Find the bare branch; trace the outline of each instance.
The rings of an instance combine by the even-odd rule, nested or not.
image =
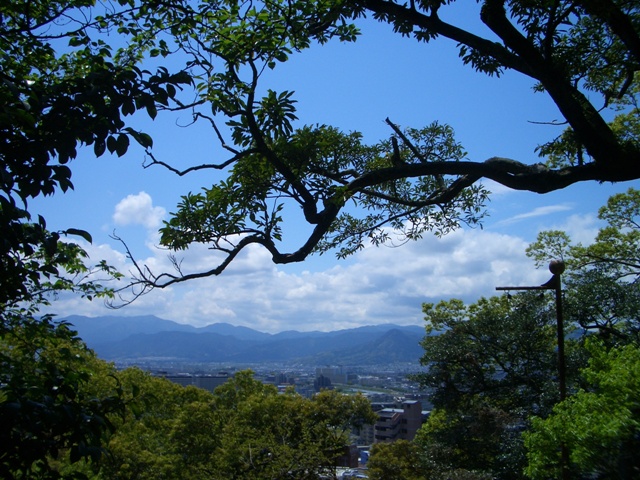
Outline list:
[[[208,121],[214,130],[219,141],[221,146],[225,149],[236,155],[241,152],[232,147],[228,144],[226,142],[222,134],[213,118],[207,115],[205,115],[201,112],[194,112],[194,122],[197,121],[197,118],[202,118]]]
[[[219,164],[205,164],[189,167],[183,170],[180,170],[163,161],[157,159],[150,150],[145,151],[148,159],[149,157],[152,161],[143,163],[143,168],[148,168],[154,165],[159,165],[174,173],[180,177],[192,172],[207,169],[221,170],[243,158],[257,152],[255,149],[250,149],[239,153],[233,157]]]
[[[411,151],[421,162],[426,163],[428,161],[419,151],[400,129],[397,125],[396,125],[387,117],[385,121],[403,141],[405,144]],[[439,186],[439,188],[443,190],[445,187],[445,183],[441,175],[435,175],[436,180]]]

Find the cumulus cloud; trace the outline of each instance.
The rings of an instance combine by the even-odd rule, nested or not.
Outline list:
[[[556,226],[552,229],[563,230],[569,235],[573,242],[578,243],[589,244],[593,242],[600,228],[604,226],[604,222],[597,219],[595,215],[580,215],[576,214],[568,217],[563,223]]]
[[[142,190],[141,192],[135,195],[129,195],[120,201],[116,206],[113,215],[113,220],[116,225],[141,225],[150,230],[157,229],[160,225],[167,211],[163,208],[156,205],[154,208],[151,196]]]
[[[469,301],[495,294],[495,287],[505,285],[540,284],[547,280],[548,272],[538,272],[524,254],[527,242],[517,237],[479,231],[459,231],[443,239],[429,238],[397,248],[367,248],[357,254],[349,264],[336,264],[318,272],[286,273],[267,264],[252,274],[224,276],[199,281],[187,286],[190,290],[183,305],[178,299],[174,308],[191,311],[191,321],[203,324],[219,321],[229,321],[264,331],[299,330],[326,330],[381,323],[422,324],[421,304],[425,302],[435,302],[456,297]]]
[[[440,239],[429,235],[417,242],[410,242],[400,247],[366,247],[346,261],[335,260],[329,255],[313,259],[305,264],[274,265],[268,253],[258,246],[252,246],[240,254],[222,275],[173,285],[169,288],[154,290],[118,312],[108,311],[100,302],[84,303],[76,298],[62,299],[53,306],[58,313],[93,315],[154,315],[179,322],[200,326],[218,322],[226,322],[272,333],[287,330],[329,330],[384,323],[423,325],[422,304],[457,298],[470,303],[480,298],[497,294],[496,286],[540,285],[549,279],[551,273],[544,267],[537,269],[525,253],[526,246],[534,239],[485,230],[459,230]],[[220,257],[203,245],[176,254],[184,272],[206,271],[218,264]],[[592,238],[597,226],[595,217],[574,215],[552,228],[569,231],[576,241]],[[117,245],[87,245],[91,259],[106,258],[124,274],[133,268]],[[175,272],[166,250],[149,248],[146,258],[137,259],[139,265],[147,265],[154,273]]]
[[[472,302],[482,296],[494,295],[496,286],[508,284],[538,284],[547,280],[548,272],[538,273],[524,254],[527,243],[519,237],[476,230],[466,231],[460,230],[440,239],[429,237],[397,248],[369,247],[356,254],[349,262],[332,261],[313,271],[301,271],[294,266],[275,266],[262,248],[251,248],[237,258],[237,266],[219,276],[193,281],[154,291],[116,313],[128,315],[154,314],[160,317],[200,326],[218,322],[227,322],[269,332],[293,329],[302,330],[329,330],[381,323],[422,324],[421,304],[425,302],[436,302],[442,299],[459,298]],[[203,246],[186,252],[182,268],[205,270],[213,265],[212,252]],[[171,271],[172,266],[166,251],[154,250],[148,258],[139,260],[156,272]],[[94,315],[113,314],[97,303],[81,308],[75,300],[67,306],[86,315],[93,308]],[[130,271],[131,266],[115,253],[110,255],[122,272]],[[104,246],[92,247],[92,255],[105,255]]]

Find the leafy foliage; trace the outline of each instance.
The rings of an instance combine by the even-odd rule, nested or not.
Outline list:
[[[375,480],[421,480],[425,478],[424,473],[419,461],[419,449],[414,443],[400,439],[391,443],[380,443],[372,445],[371,458],[367,465],[368,474],[370,479]]]
[[[599,230],[594,242],[589,245],[573,244],[567,233],[555,231],[540,233],[537,239],[526,252],[540,264],[552,258],[563,258],[568,267],[564,275],[566,296],[565,303],[568,314],[584,329],[597,332],[611,345],[639,341],[640,324],[637,312],[640,299],[639,269],[640,261],[640,192],[631,188],[627,192],[613,195],[599,211],[599,218],[607,223]]]
[[[595,478],[635,478],[639,472],[633,453],[637,448],[636,359],[638,348],[637,236],[640,199],[637,191],[631,189],[625,193],[614,195],[599,212],[599,217],[606,222],[591,245],[574,245],[568,235],[561,231],[542,232],[526,252],[541,266],[553,259],[563,259],[568,267],[563,275],[563,306],[567,349],[565,353],[569,397],[558,404],[555,310],[548,300],[536,293],[483,299],[471,305],[454,300],[424,305],[428,334],[422,342],[425,352],[421,362],[429,369],[417,377],[430,388],[435,409],[415,440],[419,460],[424,469],[435,469],[436,474],[453,475],[454,468],[467,475],[488,475],[492,478],[521,478],[525,473],[532,478],[560,478],[563,463],[572,476]],[[562,445],[568,454],[566,462],[561,459]]]
[[[452,7],[449,2],[399,2],[379,0],[348,2],[321,0],[310,2],[276,0],[259,4],[229,0],[190,2],[175,0],[158,4],[143,4],[110,17],[130,41],[129,55],[160,57],[168,64],[183,65],[193,84],[178,92],[169,82],[164,94],[154,97],[158,110],[188,111],[195,122],[206,122],[228,155],[214,163],[195,164],[180,170],[148,149],[148,165],[162,166],[179,175],[210,169],[224,171],[225,179],[214,185],[204,185],[202,191],[185,194],[162,231],[162,244],[178,251],[200,242],[223,254],[216,267],[200,272],[152,272],[141,264],[132,283],[141,292],[194,278],[221,274],[243,249],[254,243],[268,250],[275,263],[299,262],[314,253],[336,252],[339,258],[350,255],[368,244],[399,243],[420,238],[429,232],[442,236],[464,225],[480,225],[489,193],[479,182],[485,177],[508,187],[543,193],[586,180],[620,181],[638,178],[637,66],[640,60],[637,7],[630,2],[531,2],[487,0],[482,2],[479,19],[492,33],[485,38],[442,20],[438,13]],[[267,72],[313,45],[334,41],[357,41],[359,21],[367,15],[391,25],[396,33],[424,42],[444,37],[459,44],[461,61],[492,76],[508,70],[530,77],[557,105],[569,129],[538,149],[546,163],[530,165],[511,159],[492,157],[483,162],[470,162],[463,147],[455,140],[453,127],[435,122],[423,127],[401,127],[389,119],[390,139],[365,145],[359,132],[344,133],[328,125],[299,125],[295,94],[290,88],[277,91],[264,84]],[[301,211],[306,225],[305,239],[290,251],[285,250],[289,218],[296,218],[296,231]],[[603,103],[613,120],[608,123],[599,103]]]
[[[442,301],[437,305],[427,304],[423,306],[428,333],[422,343],[425,353],[420,362],[428,369],[415,378],[432,391],[431,400],[435,408],[416,439],[422,455],[430,459],[433,468],[441,473],[459,469],[467,471],[469,475],[489,475],[493,478],[520,478],[525,459],[520,433],[527,428],[529,415],[545,415],[558,400],[555,312],[551,298],[541,298],[537,295],[520,294],[510,297],[505,296],[482,299],[468,306],[459,300]]]
[[[437,305],[427,304],[423,305],[428,332],[438,332],[438,335],[427,335],[421,343],[426,352],[420,362],[429,367],[427,372],[420,374],[418,378],[425,386],[438,388],[433,400],[435,406],[441,408],[455,408],[470,398],[489,391],[492,402],[506,411],[516,411],[535,404],[542,409],[555,402],[557,388],[549,372],[557,368],[554,347],[556,338],[555,311],[549,298],[541,298],[537,295],[520,294],[510,297],[506,296],[483,298],[467,307],[459,300],[442,301]],[[514,390],[518,390],[518,395],[513,395]]]
[[[4,244],[10,249],[0,262],[5,275],[0,282],[0,414],[5,418],[0,441],[0,474],[4,478],[59,478],[60,470],[51,461],[66,455],[72,464],[84,458],[96,461],[102,454],[104,436],[113,428],[108,416],[125,409],[119,391],[114,384],[100,395],[94,395],[87,390],[94,367],[99,362],[67,324],[55,322],[51,316],[38,317],[39,308],[50,303],[51,297],[64,292],[74,292],[90,299],[112,295],[112,290],[103,286],[94,275],[100,273],[103,281],[120,275],[103,261],[93,267],[85,265],[86,252],[76,244],[59,241],[60,234],[46,231],[44,219],[37,224],[14,222],[0,227],[9,233]],[[66,233],[87,236],[70,228]]]
[[[205,390],[190,387],[186,388],[162,378],[153,377],[149,374],[136,368],[131,368],[117,374],[128,407],[125,416],[113,419],[116,429],[115,433],[110,436],[107,448],[109,453],[101,463],[100,474],[101,478],[202,478],[189,475],[193,472],[189,468],[185,469],[192,461],[192,455],[196,457],[198,444],[204,440],[215,440],[214,430],[206,431],[208,423],[201,423],[190,435],[190,444],[195,451],[180,449],[184,446],[183,439],[172,433],[177,422],[182,420],[183,416],[197,412],[198,406],[210,404],[213,395]],[[195,416],[191,420],[202,419],[202,416]]]
[[[320,478],[321,473],[335,464],[335,459],[343,454],[351,428],[373,422],[375,417],[367,400],[359,396],[345,396],[332,392],[323,392],[311,399],[306,399],[290,391],[279,395],[274,385],[266,385],[253,379],[250,371],[239,372],[212,394],[192,387],[183,388],[162,379],[154,378],[135,370],[122,373],[123,388],[128,392],[133,384],[137,389],[136,402],[141,406],[135,415],[126,420],[111,439],[109,446],[111,453],[101,472],[107,478],[183,478],[187,479],[226,478],[260,479],[275,478]]]
[[[90,241],[88,232],[70,228],[63,232],[47,232],[44,218],[33,220],[28,210],[28,200],[40,195],[51,195],[58,189],[64,192],[73,187],[69,162],[76,157],[78,148],[83,145],[91,146],[98,157],[107,150],[122,157],[128,149],[130,136],[147,149],[152,146],[151,136],[126,126],[122,118],[144,108],[154,117],[156,102],[165,104],[180,85],[191,82],[191,78],[181,72],[171,74],[164,68],[153,75],[136,67],[138,58],[133,50],[125,48],[115,51],[105,42],[104,35],[117,24],[113,15],[93,17],[96,2],[89,0],[67,1],[19,1],[2,4],[0,10],[0,182],[0,303],[29,301],[34,292],[51,286],[39,285],[42,278],[65,282],[57,273],[57,264],[66,263],[68,267],[74,256],[83,257],[77,247],[62,244],[59,240],[62,235],[77,235]],[[77,263],[71,269],[77,274],[80,267]],[[99,4],[107,10],[110,4]],[[118,6],[126,6],[124,0]]]
[[[90,298],[114,293],[91,280],[81,247],[61,241],[63,235],[91,236],[77,229],[49,233],[44,219],[31,219],[28,200],[72,188],[70,163],[86,145],[99,157],[108,151],[122,157],[129,150],[132,138],[147,151],[150,165],[161,165],[180,175],[209,168],[229,172],[220,184],[186,195],[162,233],[162,243],[176,250],[204,242],[227,256],[210,272],[154,274],[142,266],[135,281],[142,291],[220,272],[249,244],[265,247],[277,264],[301,261],[311,254],[336,249],[339,256],[350,255],[369,241],[375,244],[416,239],[428,231],[441,236],[462,225],[480,223],[488,193],[478,182],[485,177],[509,187],[543,193],[581,181],[622,181],[638,178],[638,122],[639,6],[632,2],[578,0],[553,2],[484,0],[479,17],[494,37],[483,38],[442,21],[438,13],[450,2],[360,0],[353,2],[276,0],[257,4],[235,0],[99,3],[92,0],[17,1],[0,5],[0,303],[2,318],[2,377],[0,408],[20,410],[6,435],[26,452],[23,458],[10,449],[2,458],[5,475],[55,477],[58,473],[51,462],[64,450],[72,463],[83,457],[96,457],[119,400],[106,391],[94,401],[83,394],[88,377],[72,352],[83,348],[65,326],[34,318],[50,292],[78,291]],[[366,14],[392,25],[396,33],[426,42],[443,36],[459,44],[462,61],[493,76],[508,69],[534,79],[559,109],[569,129],[538,149],[547,164],[528,164],[500,157],[472,163],[449,126],[433,123],[423,128],[401,128],[387,118],[391,139],[365,146],[359,133],[343,133],[329,126],[297,126],[295,95],[290,90],[276,91],[262,86],[263,73],[317,42],[357,40],[359,19]],[[549,360],[552,351],[546,309],[536,299],[520,297],[513,306],[504,300],[484,300],[469,308],[453,302],[424,308],[435,328],[446,328],[440,344],[425,342],[425,362],[435,366],[422,380],[440,389],[435,403],[441,411],[426,430],[434,456],[451,431],[469,434],[472,441],[446,454],[464,467],[461,476],[490,471],[497,476],[518,470],[520,447],[514,433],[529,413],[545,414],[552,402]],[[326,394],[308,402],[289,392],[282,396],[242,375],[212,400],[187,389],[172,396],[192,417],[175,410],[160,397],[140,395],[139,387],[130,384],[131,417],[143,420],[112,438],[114,475],[174,475],[179,454],[158,435],[169,429],[183,445],[192,440],[183,434],[193,417],[218,430],[220,438],[203,437],[193,444],[196,454],[181,461],[193,478],[219,473],[250,478],[300,476],[330,462],[344,442],[347,426],[370,416],[363,403]],[[612,202],[602,214],[611,223],[593,247],[570,247],[570,257],[584,274],[573,279],[572,314],[584,328],[594,328],[622,343],[636,341],[637,220],[631,193]],[[219,162],[178,170],[152,153],[153,138],[127,124],[125,119],[141,111],[153,119],[162,111],[189,111],[194,121],[206,121],[230,157]],[[281,252],[285,217],[301,211],[309,228],[307,239],[293,252]],[[131,459],[132,447],[142,437],[155,449]],[[496,452],[507,438],[513,458],[500,458]],[[137,402],[155,406],[146,417]],[[118,276],[101,262],[95,270]],[[496,332],[496,318],[510,325]],[[144,70],[159,59],[167,66]],[[164,390],[151,380],[149,390]]]
[[[638,382],[640,371],[640,351],[636,345],[629,345],[608,349],[598,342],[591,342],[588,347],[591,354],[589,365],[583,373],[588,386],[555,407],[552,415],[545,419],[534,417],[531,431],[525,433],[529,462],[527,471],[531,479],[557,477],[559,467],[558,444],[565,444],[570,454],[573,475],[595,478],[636,478],[640,471],[640,465],[637,458],[638,436],[640,429],[640,386]]]
[[[91,391],[90,382],[100,362],[67,325],[53,322],[49,317],[38,320],[18,318],[12,328],[3,330],[0,340],[0,414],[3,419],[3,427],[0,433],[0,476],[10,479],[62,478],[53,460],[67,455],[72,464],[83,458],[98,460],[103,453],[105,434],[114,429],[110,417],[124,413],[124,404],[120,391],[114,381],[100,396]]]
[[[98,281],[121,276],[104,262],[88,267],[86,253],[78,244],[62,241],[65,236],[77,236],[91,243],[89,233],[73,228],[58,232],[48,232],[44,218],[32,219],[28,209],[28,200],[72,188],[70,163],[81,145],[92,146],[97,156],[109,151],[121,156],[128,150],[130,136],[147,148],[152,144],[149,136],[125,126],[121,118],[141,108],[154,109],[164,85],[190,81],[187,77],[162,70],[155,76],[135,68],[136,60],[127,48],[116,53],[100,36],[112,26],[106,19],[92,18],[93,0],[29,1],[4,2],[0,8],[0,215],[0,407],[3,417],[1,466],[3,478],[57,478],[62,475],[55,461],[66,456],[72,464],[83,458],[97,460],[102,452],[104,436],[111,430],[110,414],[123,411],[124,406],[115,384],[98,396],[88,392],[93,368],[97,361],[67,325],[56,323],[51,317],[37,318],[40,307],[62,292],[76,292],[88,298],[109,296],[113,292]]]
[[[612,196],[599,212],[599,218],[606,222],[591,245],[572,244],[568,236],[560,232],[544,232],[527,252],[537,260],[549,255],[546,240],[562,238],[562,252],[569,266],[565,275],[567,288],[566,307],[572,318],[584,329],[598,335],[587,343],[587,351],[591,356],[588,367],[583,371],[584,378],[581,390],[556,406],[550,416],[533,419],[532,429],[526,435],[529,463],[527,471],[532,478],[544,478],[558,473],[561,463],[558,453],[558,445],[563,444],[569,453],[570,469],[574,475],[587,475],[596,478],[633,478],[638,475],[638,466],[632,453],[636,449],[638,414],[635,383],[640,325],[638,317],[639,277],[638,265],[640,197],[638,190],[630,189],[626,192]]]
[[[359,396],[344,396],[332,391],[322,392],[308,400],[290,391],[279,395],[274,387],[264,385],[250,378],[250,372],[240,372],[235,378],[217,389],[212,414],[218,418],[220,443],[209,460],[221,477],[240,478],[319,478],[323,470],[332,466],[348,444],[350,428],[373,422],[375,417],[367,400]]]

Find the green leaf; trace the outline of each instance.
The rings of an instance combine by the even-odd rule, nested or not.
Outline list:
[[[116,154],[120,157],[124,155],[127,151],[129,146],[129,139],[127,135],[125,134],[120,134],[117,139],[115,148]]]
[[[66,230],[63,233],[67,235],[72,235],[79,236],[86,240],[88,243],[92,243],[92,238],[90,234],[87,231],[79,229],[74,228],[70,228]]]
[[[135,113],[136,108],[135,107],[135,103],[130,99],[126,99],[123,103],[121,108],[122,110],[122,114],[125,115],[129,115]]]
[[[117,142],[115,137],[111,135],[107,138],[106,145],[107,148],[110,153],[114,153],[116,150],[117,146]]]
[[[143,132],[137,131],[129,127],[123,129],[134,138],[139,144],[145,148],[151,148],[153,145],[153,140],[151,136]]]
[[[154,102],[149,102],[148,104],[147,102],[146,108],[147,112],[151,119],[155,119],[157,115],[157,109]]]
[[[74,47],[78,47],[83,45],[87,45],[89,42],[89,37],[85,35],[81,35],[79,36],[74,36],[69,39],[69,46]]]
[[[104,140],[103,139],[99,139],[95,141],[94,146],[94,154],[98,157],[99,157],[104,154],[104,153],[106,149],[106,144]]]

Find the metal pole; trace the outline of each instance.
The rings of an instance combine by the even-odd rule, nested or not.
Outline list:
[[[562,302],[562,287],[561,276],[565,269],[565,265],[563,261],[559,260],[552,260],[549,265],[549,269],[553,275],[551,279],[543,285],[537,286],[505,287],[496,287],[496,290],[555,290],[558,353],[557,364],[560,402],[565,400],[567,395],[566,376],[564,325]],[[564,442],[561,446],[561,474],[563,480],[570,480],[569,461],[569,452]]]
[[[562,302],[562,291],[561,278],[560,273],[554,276],[556,285],[555,288],[556,306],[557,328],[558,360],[558,375],[559,379],[560,401],[563,401],[566,397],[567,393],[566,380],[566,374],[564,336],[564,326]]]

